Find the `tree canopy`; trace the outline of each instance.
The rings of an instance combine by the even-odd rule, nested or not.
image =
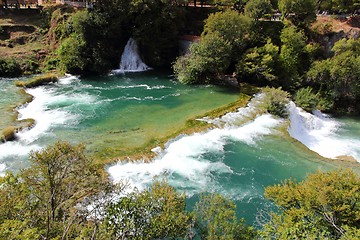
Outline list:
[[[290,179],[285,181],[281,184],[265,188],[265,196],[274,202],[279,208],[280,212],[271,214],[269,222],[265,224],[263,229],[260,234],[264,238],[287,239],[301,239],[305,238],[312,239],[355,239],[360,237],[358,230],[360,226],[360,177],[350,170],[339,170],[330,172],[318,172],[314,174],[310,174],[304,181],[298,183],[294,180]]]

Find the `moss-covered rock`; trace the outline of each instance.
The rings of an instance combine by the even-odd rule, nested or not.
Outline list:
[[[31,88],[56,82],[58,81],[58,77],[56,75],[52,74],[46,74],[44,75],[38,76],[31,79],[27,81],[18,81],[15,83],[17,87]]]
[[[17,128],[13,126],[9,126],[5,128],[2,131],[2,133],[0,137],[0,141],[2,142],[11,141],[15,140],[15,134],[17,130]]]

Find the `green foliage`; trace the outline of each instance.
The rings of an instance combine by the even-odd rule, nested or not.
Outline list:
[[[72,34],[62,42],[60,46],[57,50],[60,67],[62,70],[69,73],[78,74],[82,73],[84,71],[89,60],[88,60],[86,52],[87,52],[86,44],[82,36],[74,33]]]
[[[272,10],[271,0],[250,0],[246,3],[245,8],[245,15],[257,21],[258,20],[261,18],[265,17],[270,14],[271,14]]]
[[[328,92],[331,100],[335,101],[336,105],[341,108],[345,106],[350,106],[354,108],[358,111],[357,106],[353,103],[360,99],[360,46],[360,40],[349,39],[349,40],[344,39],[337,42],[332,49],[334,53],[334,57],[322,61],[318,61],[313,64],[307,75],[310,80],[315,84],[319,85],[323,92]]]
[[[201,37],[212,33],[216,33],[226,41],[230,43],[232,47],[232,55],[234,59],[237,54],[241,53],[247,45],[248,35],[251,25],[251,19],[233,10],[227,10],[224,12],[219,12],[209,15],[208,19],[205,21],[204,30]]]
[[[230,63],[231,46],[229,42],[225,40],[216,33],[209,33],[201,39],[200,43],[194,43],[190,48],[190,53],[186,55],[179,57],[173,66],[175,74],[177,75],[179,81],[186,84],[195,84],[211,82],[217,81],[216,80],[217,75],[225,72]]]
[[[98,73],[103,73],[108,71],[118,64],[121,46],[127,40],[127,35],[123,32],[127,30],[123,26],[126,20],[123,10],[119,10],[119,8],[114,6],[111,13],[102,11],[105,9],[110,12],[110,9],[100,7],[95,11],[90,11],[85,10],[79,11],[74,14],[63,23],[60,31],[62,40],[57,51],[57,57],[60,67],[63,71],[75,74]],[[114,3],[110,4],[110,0],[109,5],[113,7]]]
[[[310,55],[313,55],[313,53],[307,51],[313,48],[305,44],[307,39],[303,31],[294,26],[289,25],[284,28],[281,33],[280,37],[282,44],[280,54],[280,58],[282,70],[281,77],[282,82],[281,84],[284,88],[288,90],[292,90],[302,85],[301,78],[307,70],[310,64]]]
[[[307,88],[302,88],[297,91],[295,97],[295,102],[298,107],[300,107],[306,111],[310,112],[313,110],[315,110],[319,102],[319,94],[314,94],[311,87],[305,87]]]
[[[277,67],[279,63],[279,47],[273,44],[269,38],[267,42],[263,47],[256,47],[248,50],[245,54],[241,61],[237,64],[236,69],[237,77],[243,80],[248,82],[253,81],[264,84],[269,84],[277,79]]]
[[[304,238],[315,239],[337,239],[349,237],[353,239],[360,235],[357,230],[360,226],[360,177],[350,170],[340,170],[326,173],[320,172],[310,175],[304,181],[297,183],[291,179],[284,182],[280,185],[271,186],[265,189],[265,196],[271,200],[281,209],[282,213],[272,213],[270,221],[266,224],[261,232],[262,237],[266,238],[285,239],[300,239]]]
[[[13,220],[4,220],[0,226],[0,239],[13,240],[25,240],[36,239],[40,239],[40,234],[38,229],[36,228],[29,228],[29,222],[25,221]]]
[[[185,195],[177,194],[174,188],[163,182],[155,182],[150,189],[140,192],[134,192],[122,197],[116,203],[111,203],[107,211],[107,215],[105,220],[107,228],[113,239],[163,239],[167,238],[174,239],[180,237],[185,237],[188,228],[190,223],[190,214],[185,211]]]
[[[256,233],[252,227],[247,227],[244,223],[244,219],[238,220],[236,216],[236,205],[231,201],[220,195],[216,194],[212,194],[210,195],[204,195],[200,196],[200,200],[196,204],[194,211],[194,214],[196,222],[196,226],[200,232],[201,236],[201,239],[247,239],[255,239]]]
[[[332,13],[352,13],[356,10],[360,8],[359,7],[360,4],[358,0],[324,0],[320,1],[317,1],[317,9],[321,11],[328,11]]]
[[[94,217],[94,213],[86,210],[83,205],[86,200],[90,200],[96,210],[97,208],[95,198],[100,192],[106,193],[111,187],[105,178],[97,171],[98,167],[89,159],[84,156],[84,145],[71,146],[68,142],[59,142],[38,152],[32,152],[30,155],[31,167],[22,171],[16,176],[11,173],[7,173],[5,177],[0,178],[0,228],[7,230],[1,231],[8,236],[17,236],[13,239],[37,239],[36,236],[40,235],[45,239],[61,238],[64,239],[73,239],[86,227],[93,230],[93,234],[96,234],[96,229],[97,219],[92,219],[88,222],[84,220],[88,217]]]
[[[297,26],[301,27],[305,27],[309,26],[309,24],[316,20],[316,9],[315,0],[279,0],[278,5],[279,10],[281,11],[285,18],[289,19],[290,20]]]
[[[162,66],[169,66],[170,63],[174,61],[178,53],[178,38],[180,31],[184,26],[184,9],[176,5],[173,1],[167,0],[149,0],[141,1],[133,0],[130,4],[130,16],[133,27],[131,30],[132,35],[137,41],[144,57],[144,61],[151,66],[155,67]]]
[[[289,98],[290,96],[288,92],[284,91],[280,88],[271,88],[267,87],[262,89],[262,93],[264,94],[263,105],[261,106],[260,107],[269,113],[280,117],[286,117],[288,116],[287,105],[289,102]]]
[[[10,59],[0,58],[0,77],[13,77],[18,76],[22,74],[22,71],[18,62],[14,59]]]

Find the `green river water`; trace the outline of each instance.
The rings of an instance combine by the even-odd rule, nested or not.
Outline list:
[[[321,154],[325,147],[341,142],[344,146],[340,152],[334,155],[349,155],[360,161],[360,127],[359,120],[354,118],[332,119],[319,118],[313,127],[303,129],[296,126],[305,126],[311,117],[307,115],[301,118],[295,113],[292,123],[296,124],[290,134],[303,136],[308,148],[286,134],[286,121],[267,115],[262,115],[244,124],[239,124],[241,118],[245,113],[241,112],[237,115],[228,115],[219,121],[211,130],[186,136],[180,136],[169,141],[164,149],[157,149],[158,156],[150,163],[138,162],[115,163],[108,166],[107,170],[114,181],[127,179],[132,187],[146,188],[156,176],[164,178],[179,191],[187,193],[189,206],[193,205],[200,192],[215,192],[223,194],[234,200],[237,204],[239,216],[246,218],[249,223],[254,222],[258,211],[268,207],[269,203],[263,196],[264,187],[278,183],[287,178],[291,177],[301,180],[309,173],[319,170],[327,170],[343,166],[335,161],[329,161],[308,149],[312,147]],[[171,76],[163,72],[149,71],[149,72],[81,79],[74,77],[66,77],[55,84],[26,90],[35,97],[34,101],[19,109],[19,118],[35,118],[36,124],[32,129],[20,132],[17,141],[0,144],[0,173],[28,166],[27,155],[30,151],[39,149],[58,140],[65,140],[75,143],[86,143],[88,154],[103,158],[113,158],[127,149],[141,146],[152,140],[166,136],[184,126],[186,120],[235,101],[239,95],[238,91],[214,86],[184,86],[173,80]],[[15,114],[10,111],[13,104],[22,100],[13,80],[1,80],[0,99],[0,129],[10,124]],[[334,141],[324,146],[317,144],[318,135]],[[333,131],[324,135],[324,131],[319,124],[335,126]]]

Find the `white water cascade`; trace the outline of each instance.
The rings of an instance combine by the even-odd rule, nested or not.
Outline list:
[[[114,73],[135,72],[139,72],[148,70],[150,69],[142,60],[139,54],[138,46],[136,42],[133,38],[130,38],[127,43],[124,49],[123,53],[121,57],[120,68],[112,71]]]
[[[290,126],[288,131],[291,136],[301,142],[311,150],[326,158],[331,158],[335,159],[338,158],[351,157],[360,162],[360,140],[341,136],[338,131],[341,126],[341,123],[330,117],[318,111],[314,111],[313,114],[306,112],[300,108],[296,107],[295,103],[291,102],[289,105],[290,119]]]

